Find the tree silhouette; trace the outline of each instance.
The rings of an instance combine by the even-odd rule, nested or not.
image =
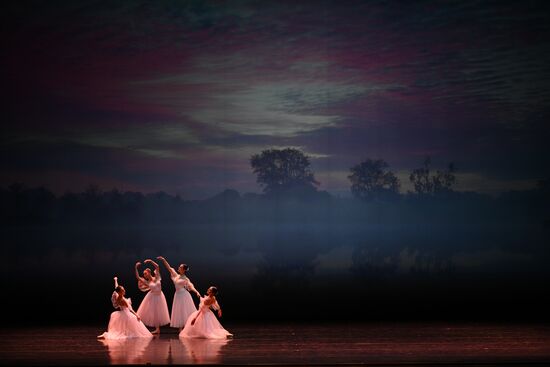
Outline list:
[[[251,157],[250,162],[253,169],[253,173],[257,175],[257,181],[263,188],[264,193],[268,194],[272,194],[299,191],[316,191],[316,187],[319,183],[315,180],[313,172],[309,168],[310,164],[309,157],[299,150],[292,148],[280,149],[271,149],[262,151],[261,154],[256,154]]]
[[[430,157],[427,157],[424,162],[423,167],[413,170],[409,178],[414,187],[416,193],[421,194],[434,194],[447,191],[452,191],[452,186],[456,183],[456,178],[454,174],[455,170],[454,164],[451,162],[448,167],[448,171],[443,171],[437,170],[434,175],[430,169],[431,161]]]
[[[351,182],[351,191],[354,196],[361,199],[372,200],[376,198],[381,198],[396,195],[400,186],[400,182],[393,172],[387,170],[388,165],[383,159],[375,160],[367,159],[356,165],[350,169],[351,173],[348,177]]]
[[[371,247],[365,245],[355,247],[352,254],[352,265],[350,269],[354,275],[366,280],[369,278],[379,280],[394,275],[398,269],[399,265],[399,250],[385,248]]]

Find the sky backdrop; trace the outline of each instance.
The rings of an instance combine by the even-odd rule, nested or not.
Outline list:
[[[202,199],[230,187],[241,192],[260,192],[249,164],[250,155],[269,148],[298,147],[311,157],[313,169],[322,189],[341,196],[349,195],[349,168],[366,158],[384,158],[402,181],[402,191],[409,190],[408,173],[430,155],[436,169],[455,161],[459,189],[491,193],[535,187],[537,180],[550,177],[550,128],[550,12],[545,1],[424,1],[420,2],[364,1],[20,1],[3,4],[0,70],[2,77],[1,99],[3,114],[0,163],[2,186],[19,181],[31,186],[42,185],[58,193],[83,190],[89,185],[147,192],[163,190],[190,199]]]

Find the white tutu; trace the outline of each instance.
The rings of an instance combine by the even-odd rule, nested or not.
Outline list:
[[[197,311],[194,302],[190,293],[184,288],[175,291],[172,307],[170,326],[176,328],[180,328],[184,326],[187,320],[192,313]]]
[[[137,317],[126,307],[122,307],[120,311],[116,311],[111,314],[107,330],[107,331],[98,337],[112,340],[116,340],[130,338],[151,337],[153,336],[142,322],[137,320]]]
[[[155,276],[146,284],[142,284],[143,287],[140,286],[140,290],[145,291],[149,290],[139,307],[137,313],[141,318],[144,324],[151,327],[159,327],[170,323],[170,317],[166,300],[164,294],[162,293],[160,272],[156,268],[154,272]]]
[[[198,311],[196,311],[189,316],[185,325],[184,329],[180,332],[179,336],[183,338],[197,338],[220,339],[225,339],[233,334],[224,329],[214,314],[210,309],[210,306],[205,305],[204,302],[206,298],[201,298],[201,303]],[[196,316],[196,322],[192,325],[191,323]],[[217,307],[216,304],[212,307]]]
[[[165,296],[162,292],[158,293],[151,291],[147,293],[139,307],[137,313],[140,317],[145,325],[152,327],[157,327],[165,325],[170,323],[170,318],[167,304]]]

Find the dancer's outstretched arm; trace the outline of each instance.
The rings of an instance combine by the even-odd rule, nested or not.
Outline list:
[[[201,295],[200,294],[195,288],[192,282],[190,281],[188,281],[187,286],[188,290],[194,292],[200,300]]]
[[[138,321],[141,321],[141,319],[139,315],[130,307],[128,307],[129,311],[133,314],[134,314]]]
[[[115,289],[119,286],[118,282],[118,278],[116,276],[112,279],[114,279],[114,283]]]
[[[222,317],[222,312],[221,308],[219,304],[216,299],[216,301],[211,305],[212,308],[217,311],[218,315],[218,317]]]
[[[172,275],[177,272],[170,266],[170,265],[166,259],[162,256],[158,256],[157,259],[162,261],[164,265],[171,275]]]

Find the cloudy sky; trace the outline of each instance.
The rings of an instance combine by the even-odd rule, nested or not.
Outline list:
[[[429,155],[438,169],[453,161],[458,169],[458,189],[493,193],[513,189],[528,189],[550,174],[549,120],[550,112],[550,12],[545,2],[467,1],[423,2],[362,1],[181,1],[42,1],[3,3],[0,69],[2,77],[1,99],[3,112],[0,165],[2,187],[17,181],[31,186],[44,185],[58,193],[82,190],[92,182],[105,189],[176,192],[187,198],[203,198],[227,188],[256,192],[260,190],[248,164],[251,155],[267,148],[298,147],[310,155],[320,188],[339,195],[349,195],[348,168],[366,158],[384,158],[403,181],[402,190],[408,190],[407,175]]]

